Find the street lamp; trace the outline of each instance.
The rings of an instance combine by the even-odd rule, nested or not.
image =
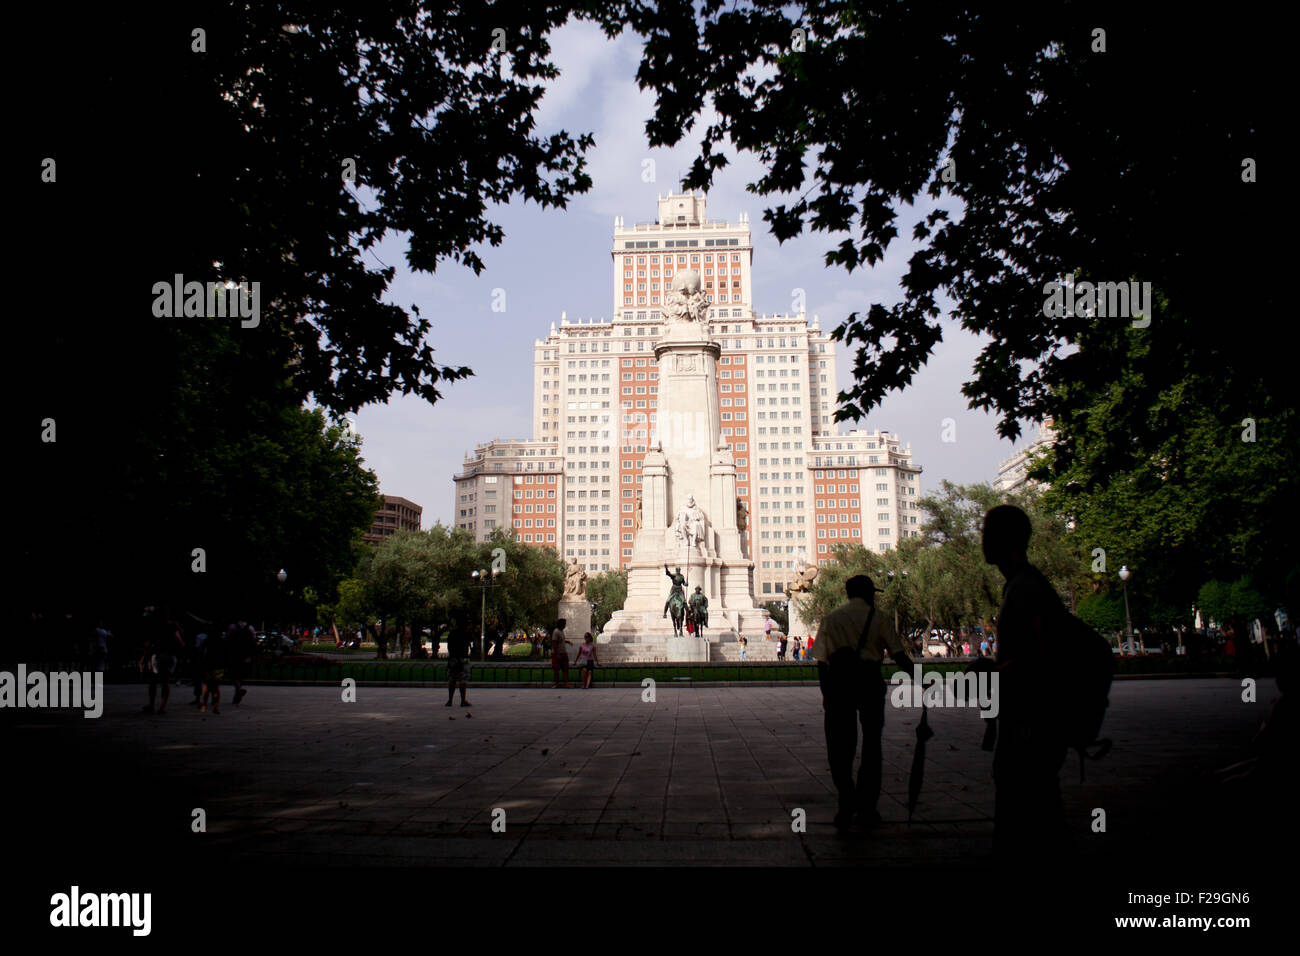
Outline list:
[[[279,585],[280,615],[282,619],[280,623],[280,633],[284,634],[286,623],[283,619],[285,616],[287,603],[285,592],[285,583],[287,579],[287,573],[282,567],[276,575],[276,579]],[[277,639],[277,649],[279,646],[279,639]]]
[[[485,612],[486,590],[495,586],[495,570],[490,572],[486,570],[474,570],[471,575],[481,592],[480,638],[478,648],[478,655],[480,660],[485,660]]]
[[[1126,618],[1126,629],[1129,647],[1132,647],[1133,636],[1129,603],[1127,593],[1127,581],[1132,574],[1125,564],[1119,571],[1118,574],[1122,582],[1125,606]]]

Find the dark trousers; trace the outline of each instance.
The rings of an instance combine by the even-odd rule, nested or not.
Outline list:
[[[994,847],[996,856],[1000,861],[1021,862],[1029,860],[1049,861],[1069,857],[1073,844],[1066,824],[1059,784],[1059,773],[1068,749],[1038,722],[1009,720],[1000,717],[993,766],[995,786],[995,814]]]
[[[866,678],[856,694],[830,693],[823,689],[824,728],[832,780],[838,792],[839,809],[842,814],[874,811],[880,794],[882,757],[881,736],[883,728],[886,685],[878,672]],[[853,763],[857,746],[859,723],[862,731],[862,753],[856,787],[853,776]]]

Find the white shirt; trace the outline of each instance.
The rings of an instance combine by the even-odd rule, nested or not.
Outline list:
[[[812,655],[815,660],[826,662],[833,652],[845,647],[857,647],[872,608],[868,602],[859,597],[855,597],[829,613],[822,622],[813,645]],[[888,655],[895,652],[907,653],[907,648],[896,632],[889,615],[877,610],[869,633],[861,651],[862,660],[880,662]]]

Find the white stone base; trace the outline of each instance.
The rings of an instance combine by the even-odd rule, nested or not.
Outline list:
[[[806,646],[809,637],[816,637],[816,627],[804,616],[803,605],[810,599],[807,594],[800,592],[790,596],[788,607],[789,625],[786,633],[792,642],[795,637],[801,637]]]
[[[709,641],[693,637],[670,637],[664,642],[668,661],[695,662],[707,662],[710,658],[710,649],[711,645]]]
[[[584,634],[591,631],[591,606],[584,597],[575,597],[571,596],[560,599],[556,617],[566,619],[565,635],[567,640],[575,644],[582,644]]]

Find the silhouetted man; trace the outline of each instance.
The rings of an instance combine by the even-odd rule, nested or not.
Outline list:
[[[472,630],[454,623],[448,634],[448,697],[445,706],[451,707],[455,693],[458,688],[461,698],[460,707],[471,706],[466,698],[471,671],[470,653],[474,638]]]
[[[997,625],[996,658],[999,675],[999,720],[993,768],[995,784],[995,854],[1002,860],[1018,861],[1058,857],[1071,849],[1057,777],[1068,749],[1053,705],[1059,680],[1056,668],[1069,665],[1054,652],[1066,611],[1052,584],[1026,560],[1032,525],[1025,512],[1011,505],[1000,505],[986,513],[983,531],[984,559],[997,566],[1006,579]]]
[[[881,822],[876,806],[881,786],[881,736],[883,728],[886,686],[880,671],[885,653],[910,674],[913,665],[889,615],[875,612],[874,595],[877,590],[869,577],[857,574],[845,583],[848,602],[827,614],[813,643],[812,655],[818,662],[818,673],[823,697],[824,727],[832,779],[838,791],[839,807],[833,823],[842,830],[853,823],[870,827]],[[859,722],[863,733],[862,757],[856,787],[852,774]]]

